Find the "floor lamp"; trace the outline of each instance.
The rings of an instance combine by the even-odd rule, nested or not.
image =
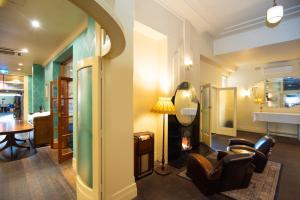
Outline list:
[[[165,160],[164,155],[165,155],[164,151],[165,147],[165,115],[168,114],[175,114],[175,107],[172,102],[171,99],[172,98],[164,97],[159,97],[159,99],[151,110],[152,112],[160,114],[163,114],[163,131],[162,156],[162,165],[158,167],[156,167],[155,172],[160,175],[167,175],[171,172],[170,171],[165,165]]]

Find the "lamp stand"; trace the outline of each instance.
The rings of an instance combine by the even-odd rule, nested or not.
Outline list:
[[[162,146],[163,144],[162,149],[162,162],[161,166],[159,166],[155,168],[155,172],[160,175],[166,175],[170,174],[170,171],[168,167],[166,166],[165,165],[165,157],[164,159],[165,152],[164,154],[165,146],[165,114],[163,114],[163,142]]]

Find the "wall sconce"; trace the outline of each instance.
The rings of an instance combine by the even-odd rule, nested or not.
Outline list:
[[[189,70],[192,68],[193,64],[193,63],[192,59],[188,58],[186,58],[184,62],[184,65],[188,71]]]
[[[250,92],[251,94],[250,90],[250,89],[245,90],[247,89],[242,89],[241,92],[241,96],[244,97],[250,97]]]

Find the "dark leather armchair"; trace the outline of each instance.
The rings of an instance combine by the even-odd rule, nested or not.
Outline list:
[[[199,154],[190,154],[188,159],[187,170],[187,176],[191,178],[200,191],[206,195],[211,195],[215,193],[220,192],[236,189],[244,188],[248,187],[255,167],[252,163],[252,155],[246,154],[229,154],[225,152],[218,153],[218,160],[215,165],[203,156]]]
[[[255,172],[262,173],[267,163],[269,157],[275,144],[275,139],[270,136],[265,136],[261,138],[255,143],[244,139],[238,138],[234,138],[229,140],[229,144],[227,148],[228,151],[243,150],[250,152],[251,152],[255,153],[253,163],[255,166]]]

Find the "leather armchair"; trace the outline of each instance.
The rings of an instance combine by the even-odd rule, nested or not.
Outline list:
[[[200,191],[206,195],[211,195],[215,193],[220,192],[236,189],[244,188],[248,187],[254,170],[254,166],[252,163],[252,155],[246,154],[232,154],[224,152],[218,153],[218,160],[215,165],[203,156],[199,154],[190,154],[187,165],[187,176],[191,178]]]
[[[238,138],[234,138],[229,140],[229,144],[227,148],[228,151],[244,150],[250,152],[254,153],[254,158],[253,163],[255,166],[255,172],[262,173],[266,165],[273,148],[275,144],[275,140],[273,137],[269,136],[265,136],[261,138],[255,143],[244,139]]]

